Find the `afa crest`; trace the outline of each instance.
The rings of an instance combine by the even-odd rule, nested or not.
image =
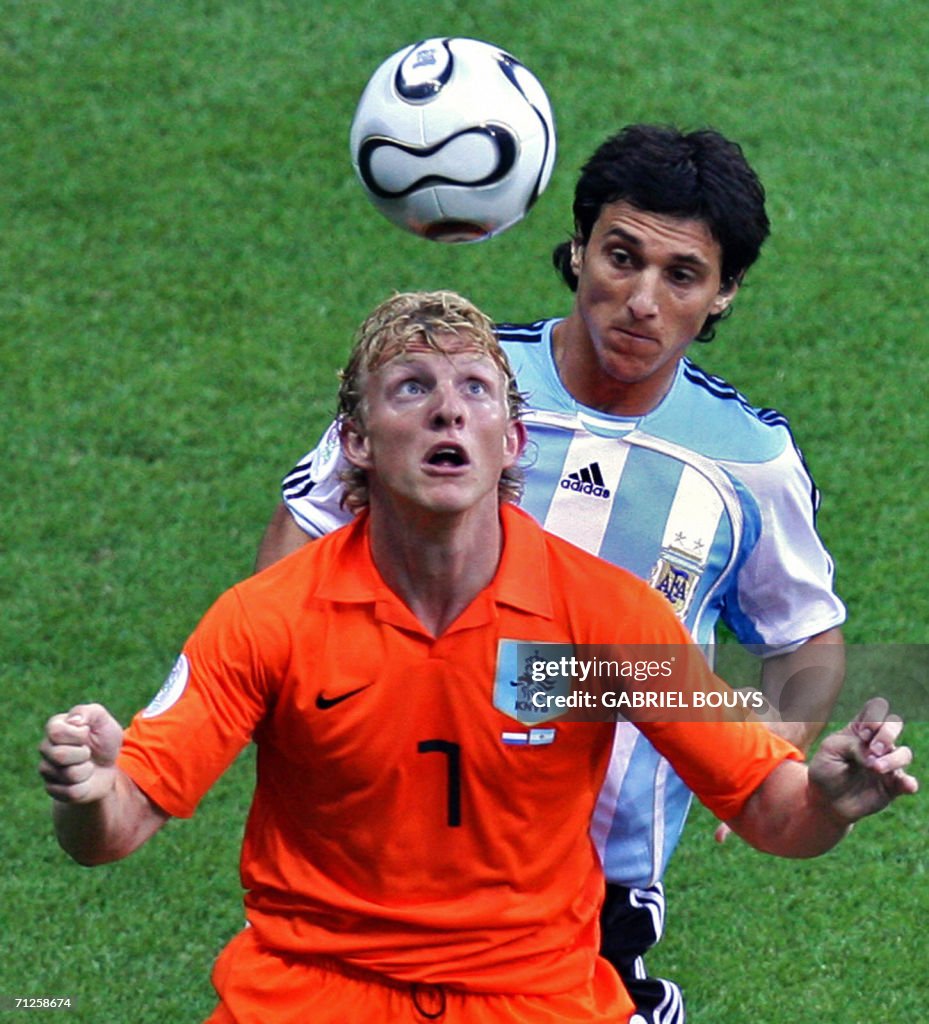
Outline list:
[[[671,558],[667,552],[663,552],[653,568],[649,580],[651,586],[666,597],[671,604],[676,614],[681,620],[685,618],[693,599],[697,584],[701,574],[682,561]]]

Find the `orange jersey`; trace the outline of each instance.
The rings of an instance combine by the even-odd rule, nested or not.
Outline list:
[[[543,532],[526,514],[505,505],[503,555],[495,579],[439,638],[432,637],[381,579],[370,558],[365,516],[235,587],[218,600],[189,640],[170,693],[133,720],[119,764],[154,801],[174,816],[189,816],[210,786],[250,739],[258,745],[257,782],[241,857],[248,918],[262,946],[291,955],[320,956],[400,981],[447,985],[474,992],[551,994],[589,983],[594,971],[602,876],[587,830],[608,759],[614,727],[606,722],[551,723],[539,742],[514,745],[508,740],[521,726],[492,703],[499,640],[592,644],[618,638],[628,644],[685,644],[689,640],[664,599],[637,579]],[[778,762],[797,753],[760,726],[674,724],[642,726],[711,809],[730,818]]]

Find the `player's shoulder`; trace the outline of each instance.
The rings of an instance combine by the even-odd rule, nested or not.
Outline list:
[[[602,580],[617,580],[634,588],[641,582],[633,574],[598,557],[546,529],[527,510],[508,502],[501,506],[501,515],[507,549],[514,552],[508,560],[513,572],[524,563],[532,570],[544,563],[548,574],[547,587],[555,591],[562,586]]]
[[[499,322],[495,324],[495,332],[501,343],[505,345],[522,346],[541,345],[549,324],[556,322],[548,318],[543,318],[538,320],[524,323],[506,322]]]
[[[559,321],[551,319],[542,319],[525,323],[502,322],[495,324],[495,332],[516,373],[525,366],[541,366],[547,363],[550,344],[551,327]]]
[[[546,530],[542,530],[548,557],[557,571],[583,574],[585,578],[615,580],[635,585],[637,577],[629,571],[611,563],[583,549],[571,542]]]
[[[543,530],[551,587],[555,591],[569,596],[570,600],[600,612],[605,611],[608,616],[615,616],[621,607],[630,613],[649,609],[655,604],[663,609],[668,607],[666,599],[657,593],[642,579],[630,571],[593,554],[554,534]]]
[[[575,403],[562,384],[551,351],[552,328],[558,323],[559,319],[544,319],[526,323],[500,323],[496,325],[496,332],[519,386],[531,407],[552,410],[569,411],[574,408]]]
[[[312,540],[261,571],[240,582],[233,588],[240,602],[251,610],[263,610],[288,616],[318,595],[327,582],[343,565],[350,568],[356,562],[364,563],[364,545],[358,540],[359,524],[356,520],[316,540]]]
[[[736,462],[767,462],[775,460],[794,444],[789,419],[776,409],[755,406],[736,388],[722,377],[709,373],[688,358],[683,358],[673,387],[664,401],[640,422],[641,429],[683,445],[711,459]]]

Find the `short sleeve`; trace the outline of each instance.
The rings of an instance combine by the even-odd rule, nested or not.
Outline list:
[[[245,611],[235,590],[228,591],[214,604],[189,639],[166,682],[150,704],[136,715],[126,732],[118,764],[156,804],[173,816],[189,818],[204,795],[248,742],[267,709],[268,674],[258,655],[258,648]]]
[[[845,607],[833,590],[834,564],[818,533],[815,518],[819,495],[795,447],[789,443],[776,459],[762,463],[725,463],[727,469],[745,485],[758,505],[760,519],[757,543],[738,571],[735,586],[726,601],[723,617],[741,643],[768,645],[772,654],[845,622]]]
[[[667,758],[686,785],[708,809],[722,821],[730,820],[740,813],[749,798],[775,768],[785,760],[804,760],[799,750],[758,722],[706,721],[707,722],[644,723],[639,727],[660,753]]]

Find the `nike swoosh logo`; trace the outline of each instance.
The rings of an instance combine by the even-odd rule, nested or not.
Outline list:
[[[326,710],[359,693],[368,688],[371,684],[370,683],[332,698],[325,697],[323,693],[317,694],[316,701],[316,707],[321,710]]]

